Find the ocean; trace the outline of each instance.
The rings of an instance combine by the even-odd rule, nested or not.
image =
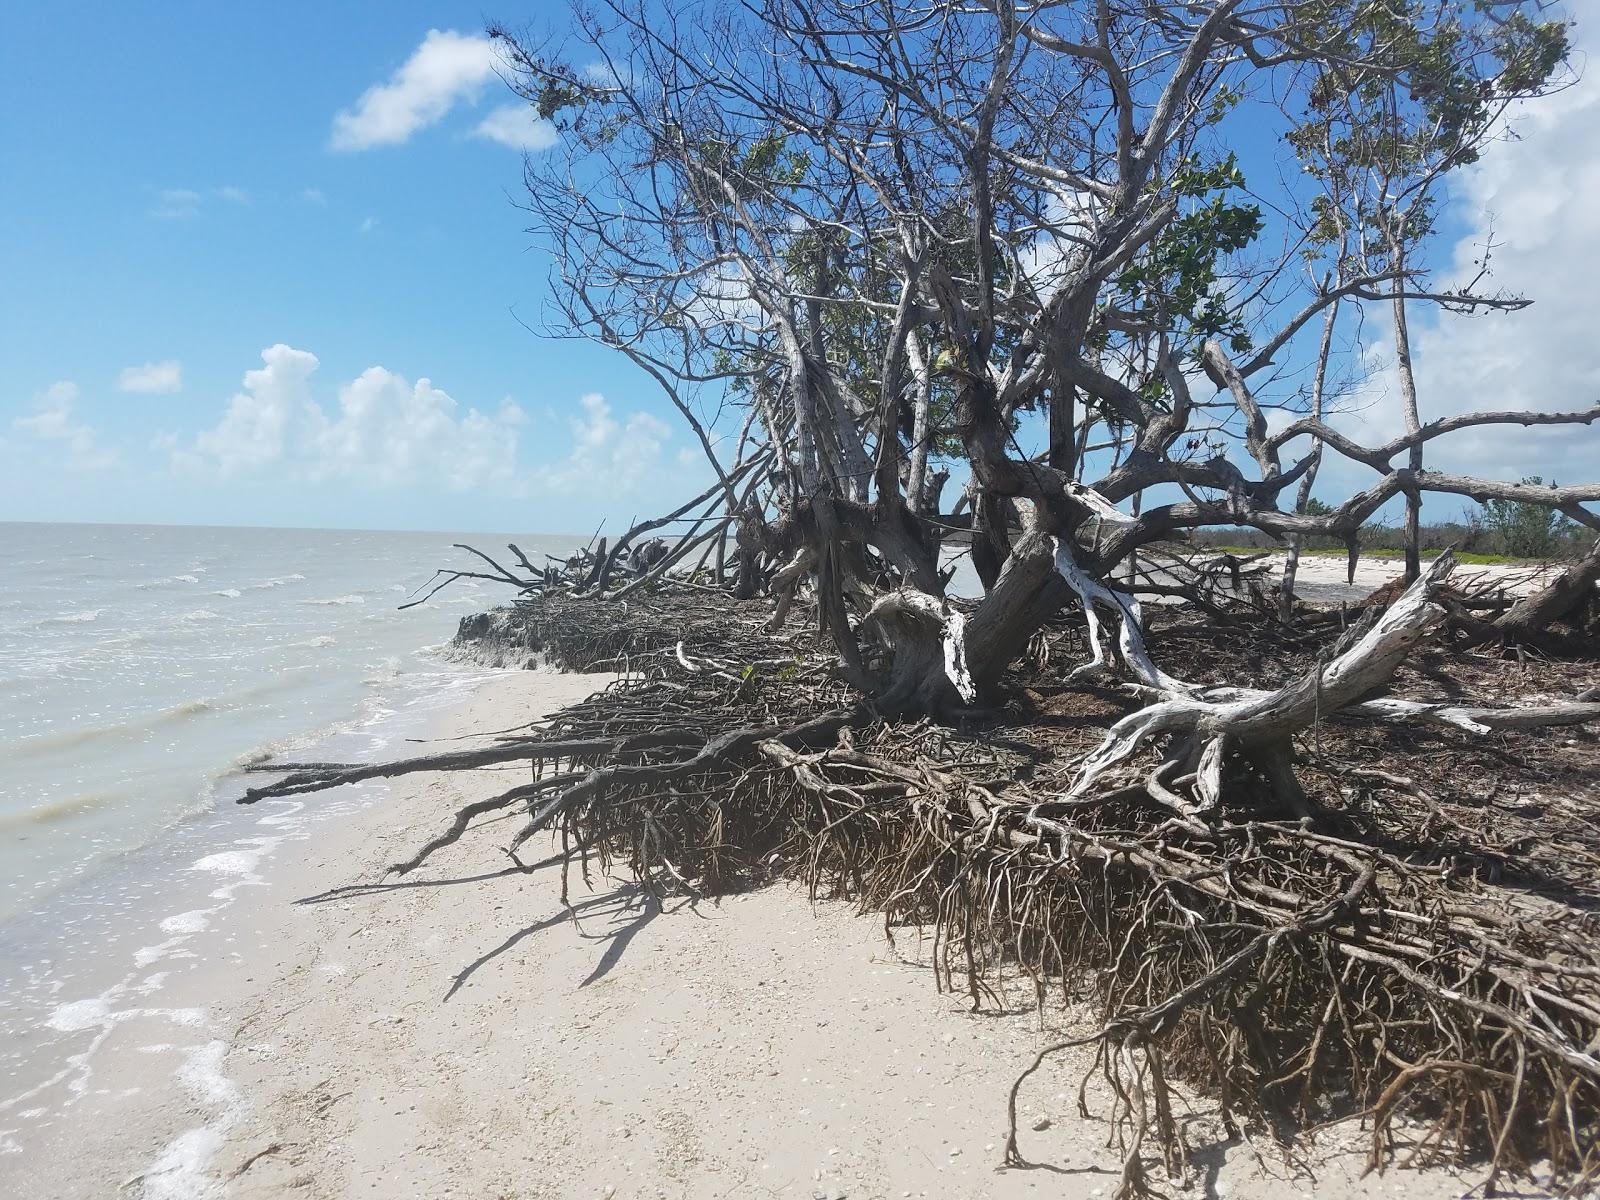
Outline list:
[[[465,541],[496,555],[512,540],[532,556],[570,553],[585,540],[571,537],[146,526],[0,524],[0,928],[61,892],[235,798],[240,763],[269,754],[291,754],[342,735],[351,754],[379,754],[408,717],[472,684],[472,673],[439,657],[462,615],[509,600],[511,589],[473,580],[460,581],[419,608],[398,609],[441,566],[473,565],[452,543]]]

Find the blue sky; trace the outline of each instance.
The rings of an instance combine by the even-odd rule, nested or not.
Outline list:
[[[551,15],[554,4],[499,11],[445,4],[6,4],[0,18],[0,267],[0,519],[171,522],[583,532],[670,507],[700,485],[705,470],[667,403],[624,359],[590,344],[536,338],[517,321],[541,322],[546,267],[514,202],[521,189],[521,148],[550,142],[489,70],[482,20]],[[1537,299],[1526,313],[1469,320],[1419,314],[1414,330],[1426,416],[1478,407],[1574,408],[1600,395],[1600,340],[1593,336],[1592,272],[1600,257],[1600,87],[1590,78],[1519,120],[1521,138],[1495,147],[1455,185],[1451,237],[1438,248],[1443,283],[1493,228],[1498,283]],[[1509,479],[1536,472],[1573,482],[1600,475],[1600,430],[1567,428],[1469,433],[1429,462]],[[1392,379],[1380,336],[1373,338],[1367,410],[1345,423],[1377,438],[1393,433]],[[1330,465],[1318,493],[1334,500],[1372,479],[1366,469]]]
[[[0,518],[455,528],[592,529],[602,514],[620,522],[700,478],[676,458],[687,444],[650,388],[624,360],[593,345],[535,339],[512,315],[539,323],[546,271],[513,201],[521,188],[521,150],[478,132],[513,97],[473,59],[484,13],[477,5],[131,4],[83,7],[8,4],[0,18],[0,81],[7,117],[0,125],[0,225],[6,286],[0,290]],[[221,431],[232,397],[273,391],[290,407],[309,397],[336,428],[317,428],[316,462],[293,461],[293,435],[277,457],[262,429]],[[420,437],[365,462],[378,413],[409,410]],[[315,356],[316,367],[298,390],[285,378],[308,366],[298,357],[252,391],[241,382],[278,345]],[[364,382],[370,420],[337,422],[338,393],[376,366],[387,374]],[[411,76],[392,79],[435,29],[461,35],[455,49],[438,37]],[[363,107],[363,93],[391,81],[398,87]],[[453,414],[433,392],[416,393],[419,378],[455,401]],[[656,467],[654,484],[626,477]],[[444,460],[429,472],[424,449]]]

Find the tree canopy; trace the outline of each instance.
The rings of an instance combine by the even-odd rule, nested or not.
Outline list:
[[[665,390],[701,443],[714,476],[694,545],[737,528],[743,593],[815,583],[823,622],[859,687],[917,707],[953,701],[940,679],[890,683],[864,659],[875,605],[944,596],[939,548],[952,531],[965,531],[987,595],[969,624],[966,648],[978,692],[990,687],[1041,621],[1076,591],[1059,568],[1062,549],[1085,579],[1113,584],[1145,547],[1207,525],[1249,526],[1278,537],[1338,536],[1356,552],[1356,530],[1392,499],[1439,492],[1549,505],[1594,528],[1600,483],[1548,489],[1422,470],[1422,444],[1473,424],[1593,421],[1600,412],[1465,413],[1421,425],[1408,389],[1407,433],[1380,446],[1361,445],[1327,423],[1322,397],[1333,357],[1358,351],[1334,326],[1369,303],[1422,304],[1477,312],[1527,303],[1486,289],[1487,277],[1433,284],[1421,249],[1436,230],[1441,181],[1504,131],[1509,109],[1566,81],[1567,25],[1536,3],[1379,0],[1181,4],[745,0],[736,4],[602,0],[577,8],[575,45],[495,27],[518,91],[562,132],[563,153],[528,163],[527,205],[554,261],[555,328],[621,349]],[[1324,446],[1374,471],[1373,483],[1322,512],[1305,503]],[[959,498],[941,496],[941,461],[965,484]]]

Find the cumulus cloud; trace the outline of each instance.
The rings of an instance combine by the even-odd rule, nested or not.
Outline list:
[[[123,368],[118,377],[118,387],[120,391],[147,394],[168,394],[180,391],[182,387],[182,366],[178,360],[164,360],[159,362],[148,362],[142,365]]]
[[[531,152],[549,149],[558,139],[557,131],[550,121],[539,118],[530,105],[513,104],[495,108],[475,127],[474,136],[494,141],[514,149]]]
[[[680,316],[709,331],[721,326],[740,326],[753,331],[765,324],[760,307],[753,297],[750,283],[735,265],[717,264],[704,270],[695,278],[685,281],[688,289],[676,297],[682,306]]]
[[[647,413],[637,411],[620,422],[601,393],[588,393],[579,398],[579,414],[570,420],[574,446],[566,460],[545,476],[553,490],[575,492],[604,487],[609,495],[632,493],[653,473],[661,461],[663,449],[672,435],[668,425]]]
[[[245,373],[242,390],[232,397],[220,422],[174,449],[174,462],[182,468],[212,471],[224,477],[259,474],[309,481],[340,480],[376,487],[407,485],[440,486],[456,493],[478,488],[514,491],[520,482],[517,467],[518,431],[526,415],[508,399],[493,416],[470,407],[463,411],[453,398],[424,378],[413,383],[381,366],[370,367],[338,390],[335,403],[327,408],[313,395],[311,380],[319,365],[316,355],[280,343],[262,351],[263,366]]]
[[[95,469],[108,466],[115,461],[115,453],[99,447],[94,430],[77,416],[76,409],[80,394],[77,385],[70,381],[59,381],[33,398],[33,412],[29,415],[17,418],[12,423],[13,430],[41,442],[59,445],[66,450],[69,465],[77,469]]]
[[[355,151],[406,142],[415,132],[439,122],[459,101],[475,102],[500,63],[492,43],[485,36],[430,29],[419,46],[386,82],[367,89],[352,108],[335,115],[330,144],[334,150]]]
[[[1066,279],[1067,268],[1076,239],[1089,234],[1097,219],[1097,201],[1088,192],[1060,192],[1047,198],[1044,214],[1045,229],[1029,244],[1021,248],[1018,257],[1021,271],[1043,299],[1047,299],[1060,289]]]
[[[290,450],[299,430],[316,428],[327,421],[319,408],[312,403],[307,382],[319,364],[315,355],[279,343],[261,352],[265,367],[245,372],[242,391],[233,396],[219,425],[196,436],[192,450],[178,452],[181,461],[212,466],[225,476],[280,463]]]
[[[1600,261],[1600,211],[1593,199],[1600,191],[1600,78],[1592,74],[1567,90],[1529,105],[1514,117],[1506,139],[1490,147],[1478,162],[1460,173],[1451,198],[1467,229],[1453,249],[1453,261],[1442,277],[1471,278],[1491,237],[1493,284],[1535,301],[1524,311],[1470,316],[1417,312],[1412,337],[1423,420],[1471,410],[1571,410],[1600,403],[1600,340],[1594,336],[1593,264]],[[1600,427],[1570,425],[1537,427],[1492,426],[1458,432],[1429,444],[1428,467],[1512,480],[1528,474],[1579,483],[1600,477]],[[1369,360],[1376,369],[1360,398],[1367,407],[1340,425],[1379,441],[1402,430],[1391,340],[1375,343]]]

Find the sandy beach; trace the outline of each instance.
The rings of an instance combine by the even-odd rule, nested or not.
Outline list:
[[[999,1171],[1008,1086],[1059,1024],[1040,1025],[1029,988],[1015,981],[1004,1015],[973,1014],[965,995],[939,994],[914,930],[898,930],[892,947],[880,921],[781,887],[704,903],[670,900],[663,911],[624,880],[571,878],[571,910],[563,909],[558,865],[520,874],[503,856],[507,825],[490,823],[404,881],[384,881],[384,868],[438,830],[451,810],[497,782],[482,775],[410,779],[288,849],[277,873],[185,951],[195,958],[129,983],[161,997],[96,1025],[92,1075],[44,1138],[0,1159],[0,1194],[36,1197],[302,1197],[1101,1196],[1114,1189],[1119,1156],[1103,1124],[1078,1116],[1077,1087],[1088,1060],[1070,1056],[1040,1071],[1022,1097],[1023,1150],[1040,1169]],[[1202,1099],[1188,1115],[1196,1195],[1457,1196],[1475,1179],[1409,1172],[1361,1178],[1361,1159],[1325,1140],[1316,1150],[1315,1181],[1269,1141],[1227,1141]],[[507,728],[587,694],[602,678],[507,673],[439,720],[435,738]]]
[[[1359,558],[1353,582],[1347,582],[1347,560],[1341,555],[1307,554],[1300,559],[1296,574],[1296,590],[1302,599],[1318,603],[1327,603],[1361,598],[1401,577],[1404,571],[1404,559],[1367,554]],[[1509,596],[1526,595],[1541,580],[1560,570],[1563,564],[1550,565],[1458,564],[1452,576],[1457,583],[1501,588]],[[1263,583],[1269,591],[1281,583],[1286,557],[1284,553],[1274,552],[1251,565],[1268,567]],[[1432,555],[1424,558],[1424,567],[1432,560]]]
[[[0,403],[0,1200],[1492,1200],[1600,1200],[1600,239],[1600,0],[1373,3],[581,0],[502,4],[98,4],[10,0],[0,23],[6,114]]]

